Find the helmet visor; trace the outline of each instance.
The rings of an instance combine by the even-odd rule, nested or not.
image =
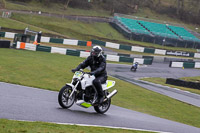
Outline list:
[[[99,53],[98,51],[92,51],[91,54],[92,56],[97,57],[98,57]]]

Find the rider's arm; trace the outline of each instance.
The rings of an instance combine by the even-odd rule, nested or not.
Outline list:
[[[83,69],[84,69],[89,66],[90,55],[88,58],[84,60],[81,64],[78,65],[76,69],[78,70]]]
[[[100,66],[95,70],[93,71],[94,75],[97,75],[101,73],[106,67],[106,62],[101,62]]]

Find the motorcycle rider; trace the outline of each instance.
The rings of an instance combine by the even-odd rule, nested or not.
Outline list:
[[[134,69],[136,70],[138,66],[138,62],[134,62],[136,63],[132,63],[134,64],[132,65],[131,70]]]
[[[137,69],[138,66],[138,62],[136,62],[133,64],[133,68]]]
[[[93,79],[93,84],[97,90],[98,94],[98,101],[97,101],[100,105],[103,102],[104,98],[103,90],[101,84],[106,82],[107,78],[106,65],[106,60],[104,56],[102,54],[103,51],[101,47],[99,46],[94,46],[91,50],[90,55],[80,64],[79,64],[77,68],[73,69],[72,68],[72,72],[75,72],[85,68],[89,66],[91,70],[90,75],[94,75],[95,77],[94,81]]]

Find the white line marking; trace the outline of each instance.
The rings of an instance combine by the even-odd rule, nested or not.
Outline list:
[[[49,123],[63,125],[74,125],[78,126],[93,127],[100,127],[104,128],[119,129],[129,130],[144,131],[148,132],[163,133],[173,133],[171,132],[166,132],[160,131],[150,130],[140,129],[134,128],[120,127],[107,126],[95,125],[81,124],[69,123],[65,123],[51,122],[44,122],[45,123]],[[25,122],[42,122],[44,121],[34,121],[22,120],[8,119],[11,120]]]

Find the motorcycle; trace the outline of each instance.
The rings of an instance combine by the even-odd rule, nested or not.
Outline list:
[[[137,68],[138,67],[132,66],[130,70],[134,72],[136,72]]]
[[[138,64],[137,61],[130,69],[131,71],[136,72]]]
[[[58,95],[58,101],[61,107],[64,108],[70,108],[74,103],[74,102],[79,106],[86,108],[93,106],[95,111],[102,114],[106,112],[109,108],[111,103],[111,99],[116,93],[117,95],[117,91],[116,89],[114,90],[110,93],[111,92],[107,91],[115,85],[115,81],[109,80],[105,81],[107,82],[103,84],[102,85],[104,96],[104,100],[102,104],[100,104],[96,102],[98,97],[97,98],[98,94],[97,91],[94,85],[93,86],[93,81],[95,78],[95,76],[81,70],[75,72],[71,83],[66,83],[66,85],[61,88]]]

